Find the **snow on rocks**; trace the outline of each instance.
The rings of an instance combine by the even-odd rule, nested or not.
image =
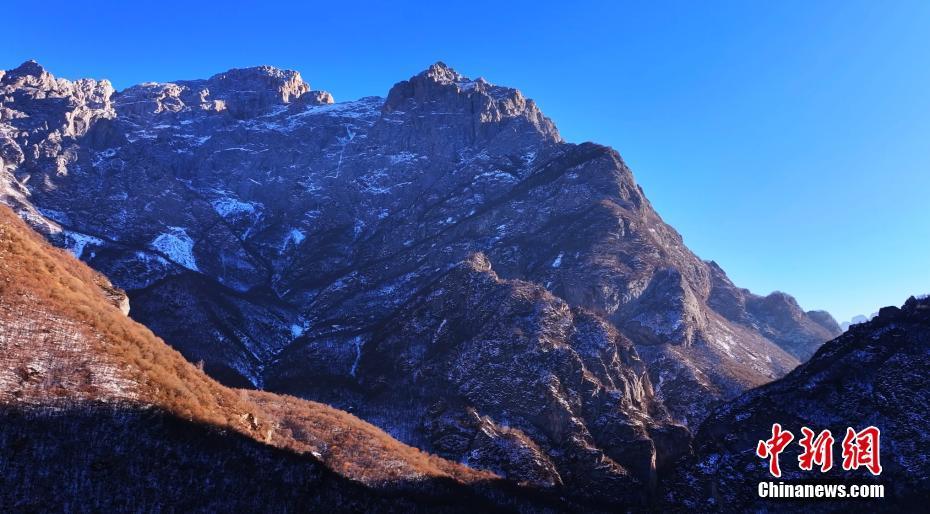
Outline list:
[[[253,214],[262,209],[262,204],[254,202],[245,202],[235,198],[229,197],[221,197],[210,202],[214,209],[221,217],[226,218],[244,214]]]
[[[184,228],[171,226],[167,227],[169,231],[159,235],[151,242],[151,247],[165,255],[169,259],[177,264],[193,271],[199,271],[196,262],[193,252],[194,242]]]
[[[296,228],[294,228],[288,231],[280,248],[282,252],[286,250],[290,246],[297,247],[305,240],[306,236],[303,231]]]
[[[100,246],[104,244],[104,243],[101,239],[81,233],[69,231],[64,231],[67,248],[76,258],[80,259],[83,255],[84,250],[87,245]]]

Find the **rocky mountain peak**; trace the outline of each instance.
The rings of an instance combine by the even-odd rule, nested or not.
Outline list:
[[[718,312],[731,321],[757,330],[788,353],[802,361],[810,357],[824,341],[841,333],[840,327],[829,313],[822,311],[804,312],[794,297],[782,292],[775,291],[766,296],[755,295],[746,289],[736,287],[718,264],[712,261],[708,263],[711,273],[711,286],[709,303]]]
[[[18,67],[8,71],[6,74],[7,79],[27,77],[42,78],[50,75],[46,69],[35,60],[27,60]]]
[[[291,70],[285,70],[266,65],[256,67],[242,68],[235,68],[215,75],[206,81],[215,89],[224,91],[255,92],[269,93],[273,95],[282,103],[290,103],[311,90],[309,84],[304,81],[299,72]]]
[[[303,80],[299,72],[264,65],[255,67],[231,69],[206,79],[176,81],[164,83],[150,82],[128,88],[120,93],[118,103],[121,112],[146,118],[165,113],[195,112],[208,113],[226,113],[236,119],[245,119],[270,113],[293,104],[308,105],[333,104],[333,96],[327,92],[311,90],[310,85]]]
[[[805,312],[807,316],[814,321],[819,324],[833,334],[839,334],[843,331],[834,317],[828,312],[824,310],[813,310]]]
[[[460,82],[466,80],[462,75],[441,61],[437,61],[436,63],[432,64],[429,68],[418,75],[439,83],[449,84],[448,83]]]
[[[9,165],[18,165],[24,162],[27,153],[36,158],[30,168],[45,175],[52,174],[59,176],[67,175],[69,168],[77,159],[76,150],[71,144],[76,138],[83,137],[98,120],[110,119],[116,115],[110,103],[114,90],[109,81],[88,79],[72,81],[55,77],[33,59],[0,75],[0,170]]]
[[[424,71],[392,86],[381,110],[389,124],[407,124],[412,137],[421,138],[428,137],[444,144],[435,146],[432,151],[447,154],[460,150],[461,143],[474,144],[480,142],[494,149],[505,146],[509,148],[555,144],[561,142],[561,138],[553,122],[542,113],[534,101],[526,98],[516,89],[494,85],[482,79],[469,79],[441,62],[437,62]]]

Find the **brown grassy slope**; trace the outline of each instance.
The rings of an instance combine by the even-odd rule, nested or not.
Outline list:
[[[52,247],[29,228],[7,206],[0,206],[0,405],[36,405],[65,406],[88,400],[143,407],[152,405],[184,419],[234,431],[261,442],[300,453],[314,452],[325,464],[346,477],[372,484],[431,477],[448,477],[466,483],[491,479],[495,476],[429,455],[395,440],[381,430],[345,412],[318,403],[267,393],[227,388],[212,380],[143,326],[126,317],[114,303],[110,281],[64,251]]]

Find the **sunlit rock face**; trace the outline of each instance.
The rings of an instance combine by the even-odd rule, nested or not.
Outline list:
[[[734,286],[719,267],[696,257],[653,209],[616,150],[592,143],[566,144],[535,103],[516,90],[464,77],[440,62],[392,88],[385,96],[335,103],[331,94],[313,89],[296,73],[265,66],[224,72],[208,79],[142,84],[116,93],[106,81],[56,79],[34,62],[0,76],[0,198],[55,243],[68,248],[130,293],[133,315],[224,383],[293,392],[353,409],[407,442],[538,484],[590,484],[590,493],[613,488],[611,482],[650,484],[665,461],[682,450],[681,426],[695,426],[717,402],[784,375],[838,330],[829,315],[804,313],[788,295],[759,297]]]

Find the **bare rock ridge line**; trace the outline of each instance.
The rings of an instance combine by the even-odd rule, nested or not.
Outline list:
[[[656,213],[617,151],[597,144],[564,143],[553,122],[517,90],[465,77],[440,62],[391,88],[386,96],[336,103],[330,94],[312,89],[297,73],[265,66],[229,71],[207,79],[143,84],[117,92],[106,81],[58,79],[32,61],[0,76],[0,199],[54,243],[66,247],[130,294],[133,316],[224,383],[291,393],[351,410],[406,443],[520,481],[608,501],[641,501],[665,466],[687,450],[688,435],[718,403],[784,375],[840,331],[829,313],[804,311],[783,292],[761,297],[735,286],[717,264],[700,260]]]

